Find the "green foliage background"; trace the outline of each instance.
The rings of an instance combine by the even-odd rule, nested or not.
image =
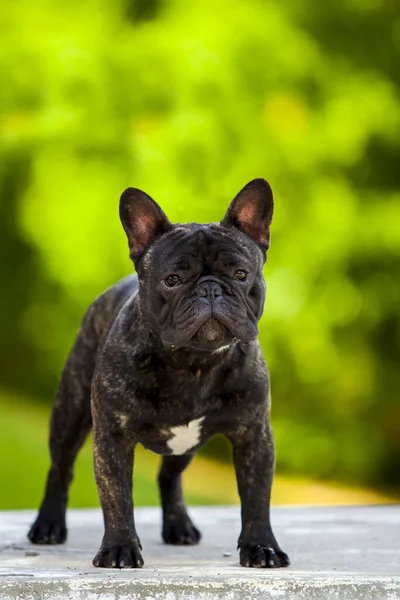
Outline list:
[[[263,0],[196,2],[177,0],[95,0],[62,2],[17,0],[0,4],[0,90],[0,378],[2,387],[49,404],[64,359],[86,307],[97,294],[131,269],[117,209],[119,194],[131,184],[153,195],[173,221],[219,221],[234,194],[251,178],[264,175],[271,183],[277,200],[267,271],[268,298],[260,336],[272,374],[274,427],[278,449],[278,471],[390,487],[399,487],[400,442],[399,361],[400,331],[400,99],[400,5],[394,0],[340,0],[333,2]],[[216,444],[208,452],[221,454]]]

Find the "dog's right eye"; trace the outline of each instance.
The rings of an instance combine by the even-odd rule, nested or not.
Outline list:
[[[167,286],[170,287],[174,287],[182,283],[182,282],[181,278],[177,275],[173,274],[173,275],[168,276],[164,281]]]

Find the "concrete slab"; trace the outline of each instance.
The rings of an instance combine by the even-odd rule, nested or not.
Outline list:
[[[102,537],[102,518],[99,510],[71,510],[68,515],[69,541],[63,546],[33,546],[26,540],[26,533],[35,513],[30,511],[0,513],[0,599],[71,600],[126,600],[130,599],[151,600],[198,600],[277,599],[282,600],[363,598],[367,600],[400,600],[400,506],[389,505],[372,507],[296,508],[275,508],[272,512],[272,519],[277,538],[292,560],[292,566],[286,569],[246,569],[239,566],[235,543],[240,530],[239,507],[210,507],[192,508],[190,513],[204,535],[201,545],[193,547],[176,547],[163,545],[160,536],[160,510],[153,508],[136,509],[137,528],[143,544],[145,567],[140,570],[109,570],[92,568],[91,562]]]

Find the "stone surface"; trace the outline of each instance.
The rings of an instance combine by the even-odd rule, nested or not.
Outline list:
[[[102,518],[99,510],[71,510],[68,515],[69,539],[64,546],[33,546],[26,540],[26,533],[35,513],[30,511],[0,513],[0,600],[17,599],[54,600],[63,599],[96,600],[161,599],[169,600],[262,598],[279,600],[364,598],[368,600],[400,600],[400,507],[392,505],[371,507],[297,508],[275,508],[272,512],[272,521],[277,538],[293,562],[288,569],[245,569],[239,566],[236,542],[240,530],[239,507],[204,507],[191,509],[190,514],[204,535],[200,545],[192,547],[175,547],[162,544],[160,534],[160,510],[152,508],[140,508],[136,510],[137,529],[142,541],[145,566],[142,570],[114,570],[96,569],[90,564],[102,538]]]

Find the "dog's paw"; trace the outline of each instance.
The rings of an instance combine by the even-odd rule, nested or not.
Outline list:
[[[177,545],[193,545],[198,544],[201,538],[201,534],[197,528],[196,529],[188,514],[166,517],[165,517],[163,522],[162,537],[165,543]]]
[[[28,537],[31,542],[35,544],[61,544],[65,542],[67,537],[67,528],[64,520],[58,520],[52,519],[39,515],[35,522],[33,524],[28,534]]]
[[[92,564],[96,567],[111,568],[139,568],[143,567],[144,563],[140,550],[140,542],[136,543],[128,543],[124,545],[119,545],[101,546],[94,559]]]
[[[275,568],[286,567],[290,565],[289,557],[279,548],[273,548],[272,546],[256,545],[244,545],[240,547],[240,565],[244,567],[267,568]]]

